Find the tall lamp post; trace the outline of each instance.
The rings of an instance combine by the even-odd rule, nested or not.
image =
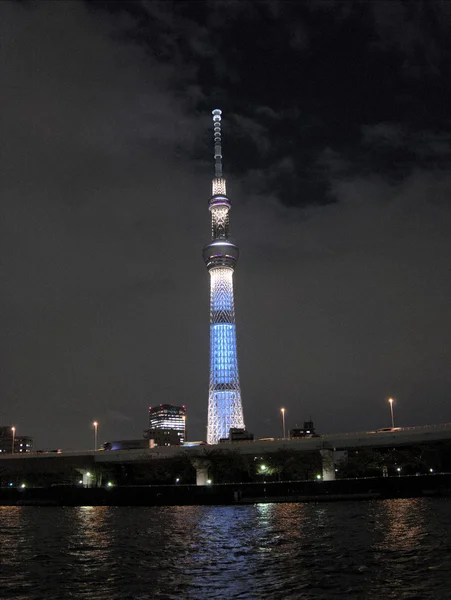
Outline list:
[[[16,429],[13,425],[13,427],[11,427],[12,435],[12,454],[14,454],[15,446],[15,433]]]
[[[285,408],[281,408],[282,420],[283,438],[284,439],[286,439],[286,435],[285,420]]]
[[[394,420],[393,403],[394,402],[393,398],[389,398],[388,402],[389,402],[390,407],[391,421],[392,425],[392,429],[394,429],[395,425],[394,424]]]
[[[98,426],[98,422],[96,421],[93,422],[94,430],[94,449],[96,452],[97,448],[97,442]]]

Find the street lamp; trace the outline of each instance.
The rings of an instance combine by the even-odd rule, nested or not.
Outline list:
[[[93,422],[94,430],[94,449],[96,452],[97,448],[97,440],[98,426],[98,422],[96,421]]]
[[[15,446],[15,433],[16,429],[13,425],[13,427],[11,427],[12,435],[12,454],[14,454]]]
[[[285,420],[285,408],[281,408],[282,418],[283,437],[284,440],[286,437]]]
[[[389,398],[388,402],[389,402],[390,407],[391,419],[392,425],[392,429],[394,429],[394,420],[393,403],[394,402],[393,398]]]

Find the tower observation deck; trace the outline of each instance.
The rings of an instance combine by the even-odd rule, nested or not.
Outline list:
[[[231,206],[226,189],[226,181],[222,172],[221,110],[213,109],[215,170],[212,185],[212,195],[209,201],[212,227],[211,232],[211,241],[203,248],[203,257],[210,275],[210,369],[207,438],[208,444],[216,444],[222,438],[228,438],[230,428],[244,428],[244,424],[238,368],[233,286],[233,274],[239,255],[238,247],[229,239],[229,213]]]

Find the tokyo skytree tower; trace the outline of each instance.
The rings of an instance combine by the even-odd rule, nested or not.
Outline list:
[[[229,240],[229,212],[232,207],[226,191],[226,182],[222,172],[221,119],[221,110],[213,109],[215,171],[212,183],[212,195],[209,201],[212,223],[211,242],[203,248],[203,257],[210,275],[210,369],[207,438],[208,444],[216,444],[222,438],[228,438],[230,428],[244,428],[244,424],[238,368],[233,288],[233,274],[239,255],[238,247]]]

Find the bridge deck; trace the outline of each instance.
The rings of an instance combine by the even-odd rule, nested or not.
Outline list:
[[[142,462],[173,457],[182,453],[192,458],[206,457],[213,452],[231,450],[246,454],[260,455],[275,452],[281,449],[294,450],[301,452],[328,449],[340,451],[364,447],[372,448],[385,447],[396,447],[417,444],[439,442],[451,439],[451,422],[438,425],[400,428],[395,431],[386,431],[354,432],[342,434],[328,434],[310,438],[294,439],[257,440],[252,442],[236,442],[227,444],[187,447],[176,446],[114,451],[64,451],[60,453],[51,452],[8,455],[0,456],[0,468],[14,468],[20,471],[33,466],[33,470],[56,470],[62,467],[82,469],[94,468],[96,464]]]

